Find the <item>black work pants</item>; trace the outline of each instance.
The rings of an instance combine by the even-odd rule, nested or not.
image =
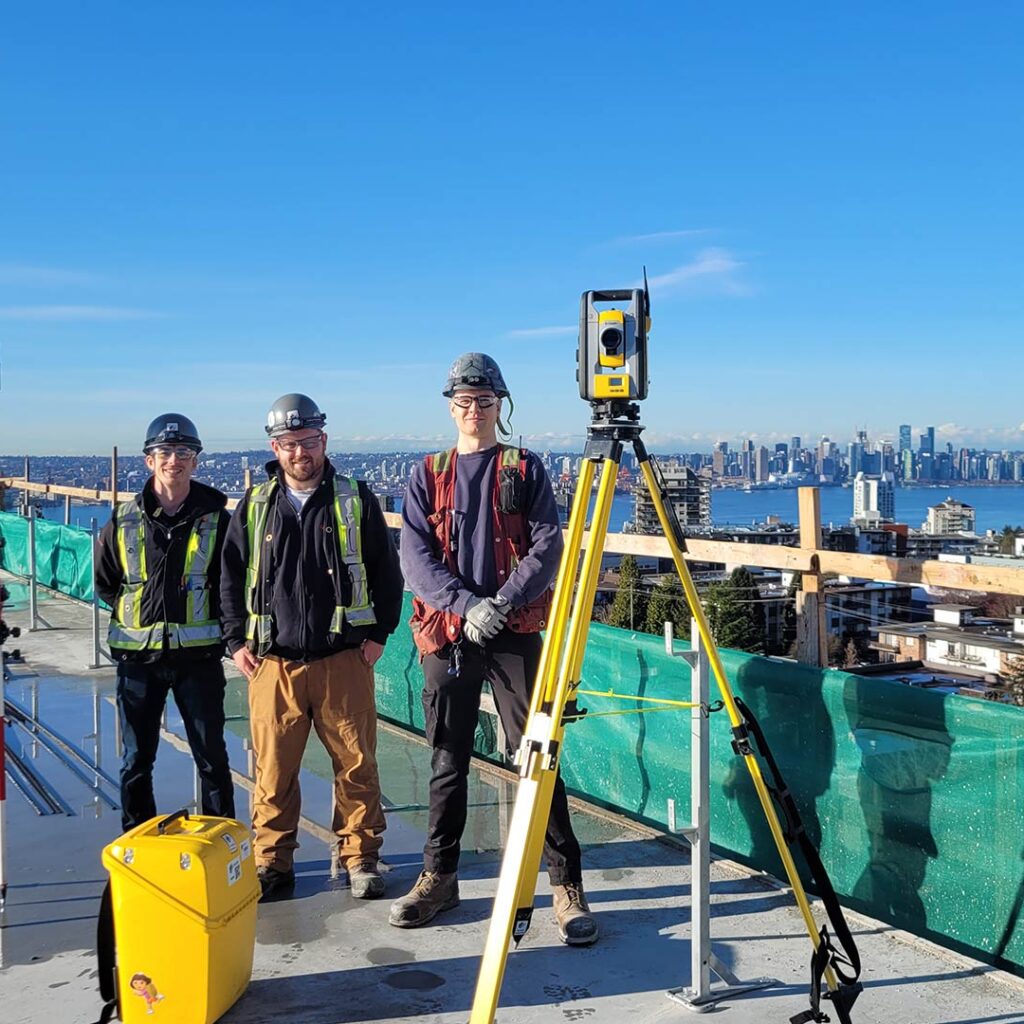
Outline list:
[[[482,682],[488,680],[506,736],[510,755],[520,746],[543,642],[539,634],[517,634],[505,629],[482,648],[464,639],[461,645],[461,668],[457,675],[449,675],[450,647],[423,659],[424,684],[423,699],[427,737],[433,749],[429,801],[428,839],[424,848],[424,868],[430,871],[449,874],[457,869],[461,838],[466,824],[469,767],[480,702]],[[544,848],[551,884],[563,884],[581,881],[581,852],[572,828],[564,785],[559,774],[555,784]]]
[[[159,742],[161,722],[168,692],[173,693],[201,780],[202,814],[235,818],[234,794],[224,737],[224,708],[225,678],[221,659],[183,661],[166,656],[157,662],[148,663],[124,661],[118,664],[117,705],[124,749],[120,777],[123,828],[127,830],[157,815],[152,775]]]

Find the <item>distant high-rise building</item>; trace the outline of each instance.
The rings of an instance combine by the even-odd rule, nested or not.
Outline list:
[[[768,449],[762,445],[757,449],[755,467],[755,481],[759,483],[763,483],[767,481],[770,473],[769,466],[770,462]]]
[[[879,477],[869,476],[861,472],[856,475],[853,486],[853,512],[852,521],[857,525],[870,525],[882,522],[891,522],[895,520],[895,479],[892,473],[882,473]]]
[[[935,449],[935,428],[932,426],[926,428],[926,432],[919,435],[919,450],[921,454],[934,455]]]
[[[753,480],[755,467],[754,460],[755,447],[753,442],[748,439],[742,442],[740,454],[740,471],[742,478],[749,480]]]
[[[857,441],[848,443],[847,458],[849,475],[854,478],[863,472],[863,457],[864,451],[863,444]]]
[[[912,449],[912,428],[910,424],[901,424],[899,427],[899,437],[898,450],[901,455],[904,451]]]

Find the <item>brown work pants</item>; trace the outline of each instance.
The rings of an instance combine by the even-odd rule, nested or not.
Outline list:
[[[274,655],[263,659],[249,684],[250,727],[256,758],[253,822],[257,865],[285,871],[292,868],[300,813],[300,766],[312,724],[330,756],[334,772],[334,813],[332,827],[338,839],[341,863],[377,859],[385,826],[376,758],[377,725],[373,671],[357,648],[307,663],[287,661]]]

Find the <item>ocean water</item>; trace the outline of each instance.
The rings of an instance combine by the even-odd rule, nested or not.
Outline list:
[[[1005,525],[1024,525],[1024,486],[1002,486],[994,487],[927,487],[897,488],[895,492],[896,520],[918,529],[927,518],[927,509],[949,496],[976,508],[976,532],[983,533],[990,528],[1000,532]],[[764,521],[768,515],[775,515],[787,522],[796,523],[798,512],[798,489],[755,490],[748,492],[730,489],[714,489],[711,493],[711,508],[713,523],[745,526]],[[821,517],[823,525],[848,523],[853,511],[853,488],[820,488]],[[633,500],[631,495],[617,494],[614,500],[610,528],[612,532],[620,531],[624,522],[633,515]]]

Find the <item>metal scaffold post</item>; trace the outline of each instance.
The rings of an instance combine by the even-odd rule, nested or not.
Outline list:
[[[691,844],[691,900],[690,985],[667,990],[667,996],[696,1012],[709,1012],[721,1001],[779,984],[777,979],[762,977],[746,982],[738,980],[712,951],[710,925],[710,733],[709,710],[711,669],[696,620],[691,620],[691,650],[676,653],[673,643],[673,628],[670,622],[665,623],[665,645],[668,656],[679,657],[690,665],[691,674],[691,826],[681,830]],[[674,807],[670,807],[670,829],[675,832]],[[713,987],[712,974],[724,982],[724,986]]]
[[[35,514],[31,504],[27,504],[27,508],[29,580],[29,616],[30,620],[29,631],[35,631],[38,627],[36,543]]]

